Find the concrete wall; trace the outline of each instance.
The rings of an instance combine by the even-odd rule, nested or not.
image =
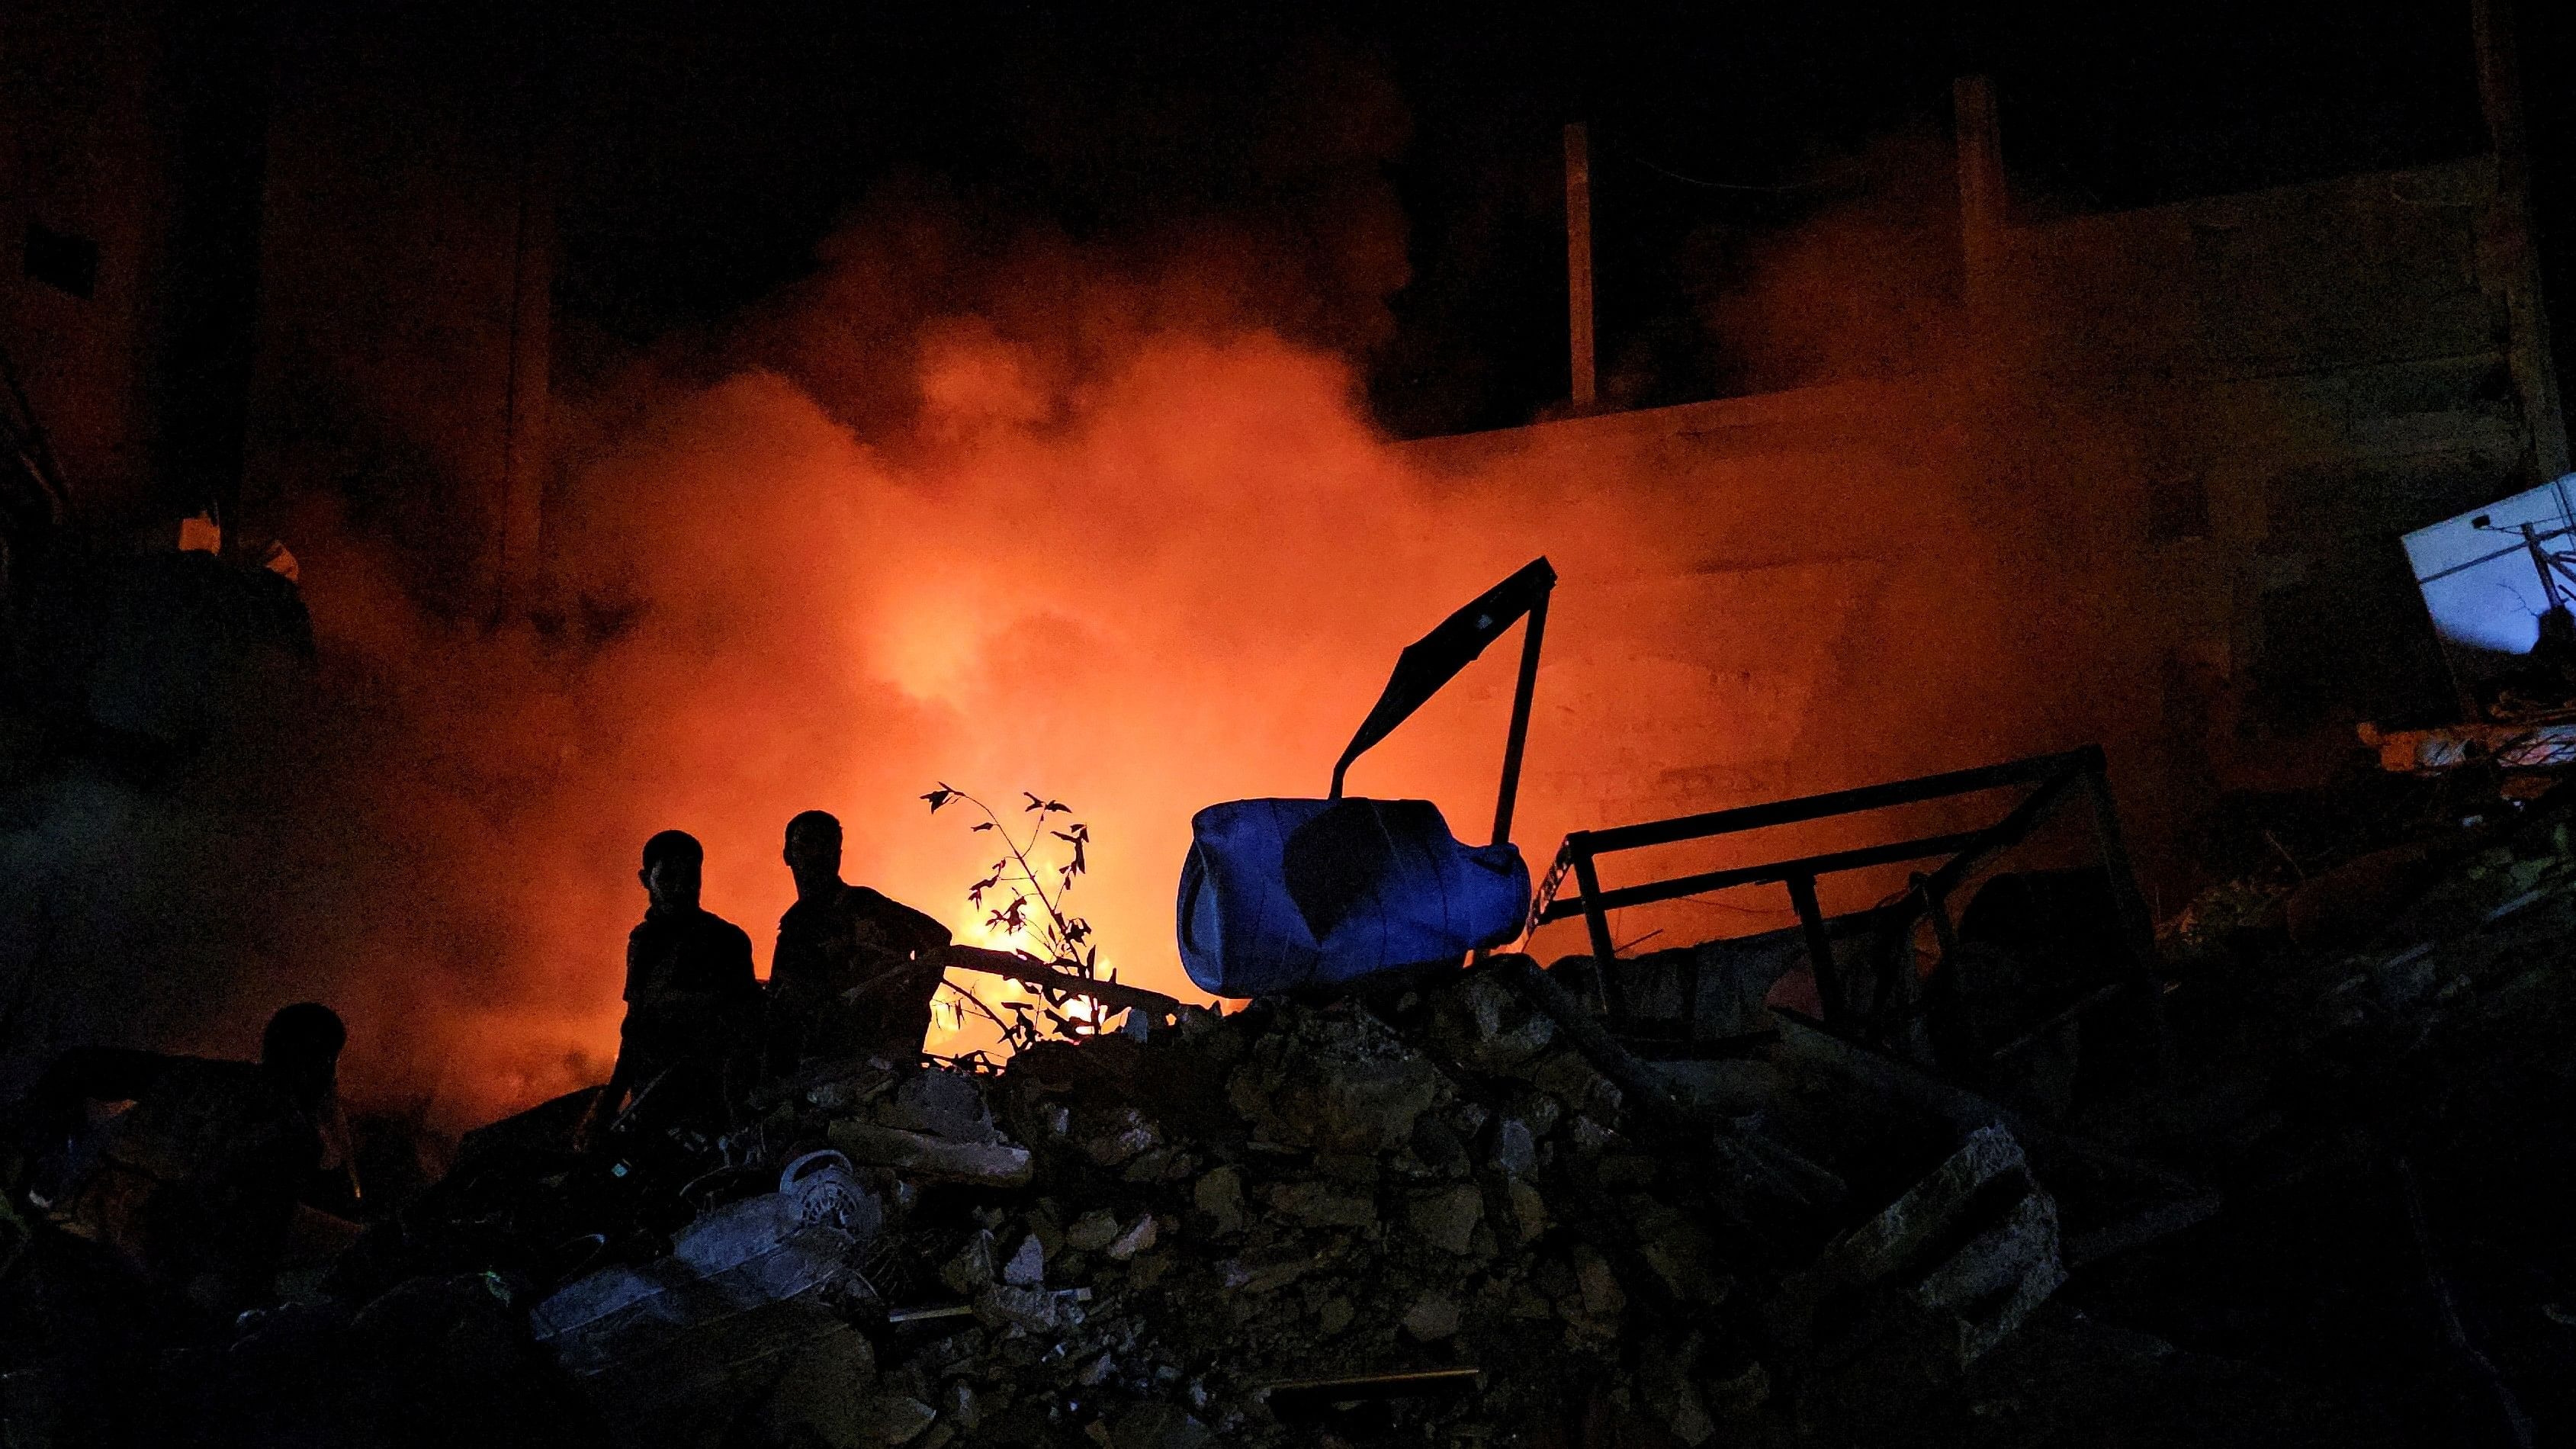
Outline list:
[[[1567,632],[1565,667],[1633,683],[1597,706],[1579,756],[1533,755],[1533,787],[1580,803],[1594,825],[1735,805],[2102,740],[2153,872],[2178,884],[2172,847],[2198,807],[2226,786],[2292,783],[2360,718],[2442,702],[2447,686],[2395,540],[2399,533],[2527,486],[2528,437],[2506,368],[2501,259],[2485,246],[2493,167],[2482,160],[2006,231],[1994,318],[1963,358],[1929,360],[1916,376],[1597,417],[1406,445],[1423,466],[1458,476],[1555,474],[1595,493],[1654,497],[1699,563],[1653,577],[1567,583],[1615,595],[1616,629]]]

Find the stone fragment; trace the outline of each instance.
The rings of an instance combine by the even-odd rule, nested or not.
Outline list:
[[[1574,1251],[1576,1281],[1583,1311],[1588,1317],[1606,1322],[1617,1318],[1626,1308],[1626,1296],[1609,1264],[1598,1251],[1585,1244],[1578,1244]]]
[[[1411,1142],[1412,1153],[1431,1171],[1442,1176],[1463,1177],[1470,1167],[1470,1159],[1465,1144],[1456,1131],[1441,1116],[1426,1114],[1417,1119]]]
[[[1269,1197],[1273,1210],[1308,1227],[1364,1227],[1377,1222],[1377,1209],[1371,1198],[1339,1190],[1332,1183],[1303,1181],[1279,1184],[1270,1190]]]
[[[1029,1152],[1023,1148],[1005,1143],[984,1144],[952,1141],[922,1133],[854,1120],[832,1122],[828,1132],[830,1143],[860,1163],[885,1167],[914,1177],[1000,1188],[1016,1188],[1026,1185],[1033,1171]]]
[[[1589,1114],[1576,1116],[1566,1129],[1566,1140],[1578,1153],[1588,1156],[1596,1154],[1607,1148],[1614,1139],[1613,1134]]]
[[[1417,1299],[1402,1320],[1402,1329],[1417,1342],[1429,1343],[1449,1338],[1457,1332],[1460,1316],[1458,1303],[1446,1295],[1436,1291],[1426,1293]]]
[[[1526,1178],[1535,1171],[1537,1162],[1537,1143],[1528,1123],[1520,1117],[1508,1116],[1496,1122],[1488,1152],[1488,1163],[1495,1171],[1512,1178]]]
[[[977,1230],[939,1269],[940,1280],[952,1291],[963,1297],[971,1297],[993,1284],[997,1278],[994,1239],[989,1231]]]
[[[1689,1216],[1650,1197],[1636,1194],[1621,1201],[1638,1242],[1639,1255],[1676,1299],[1713,1306],[1724,1299],[1732,1285],[1719,1267],[1717,1244]]]
[[[1110,1449],[1209,1449],[1216,1439],[1200,1421],[1175,1405],[1147,1402],[1130,1406],[1112,1419],[1108,1435]]]
[[[1045,1334],[1053,1331],[1070,1316],[1055,1295],[1042,1290],[999,1285],[985,1289],[973,1298],[974,1316],[988,1327],[1000,1330],[1017,1330],[1034,1334]]]
[[[1543,1197],[1530,1183],[1515,1178],[1506,1185],[1506,1193],[1511,1211],[1513,1229],[1518,1242],[1525,1245],[1536,1240],[1552,1225]]]
[[[1094,1209],[1085,1213],[1065,1230],[1065,1244],[1074,1251],[1095,1252],[1107,1247],[1119,1234],[1119,1225],[1116,1216],[1106,1209]]]
[[[1193,1190],[1193,1201],[1197,1208],[1211,1217],[1219,1236],[1230,1236],[1243,1230],[1245,1205],[1240,1171],[1231,1166],[1221,1166],[1201,1175]]]
[[[910,1443],[921,1436],[937,1418],[936,1411],[926,1404],[904,1395],[885,1394],[869,1396],[860,1401],[857,1412],[857,1425],[861,1442],[887,1449]]]
[[[1471,1253],[1475,1230],[1483,1219],[1483,1194],[1472,1185],[1462,1184],[1409,1198],[1406,1205],[1406,1224],[1416,1233],[1447,1252],[1463,1256]]]
[[[1149,1213],[1140,1216],[1137,1221],[1106,1248],[1106,1254],[1114,1261],[1124,1262],[1134,1258],[1137,1254],[1153,1247],[1158,1235],[1157,1219]]]
[[[1321,1333],[1327,1337],[1336,1336],[1349,1326],[1355,1315],[1354,1307],[1348,1299],[1336,1296],[1325,1301],[1318,1312],[1318,1326]]]
[[[1643,1356],[1637,1383],[1647,1406],[1674,1436],[1693,1449],[1716,1436],[1718,1427],[1704,1403],[1695,1382],[1695,1372],[1704,1348],[1705,1336],[1694,1331],[1679,1342]]]
[[[1700,1387],[1703,1404],[1717,1417],[1730,1418],[1747,1416],[1757,1411],[1769,1400],[1772,1386],[1769,1371],[1764,1364],[1757,1360],[1748,1362],[1733,1372],[1705,1380]]]
[[[1158,1130],[1134,1106],[1121,1106],[1110,1113],[1097,1125],[1087,1130],[1080,1143],[1082,1154],[1105,1169],[1119,1167],[1161,1144]]]
[[[1003,1267],[1001,1275],[1004,1282],[1013,1286],[1038,1287],[1044,1284],[1046,1254],[1043,1245],[1034,1234],[1024,1238]]]
[[[1183,1181],[1196,1171],[1196,1159],[1185,1149],[1166,1145],[1148,1149],[1128,1163],[1121,1174],[1125,1181],[1140,1183]]]
[[[881,1126],[920,1132],[952,1141],[991,1144],[1001,1140],[981,1091],[968,1074],[936,1067],[924,1070],[901,1083],[876,1111]]]
[[[869,1341],[856,1330],[843,1326],[803,1347],[792,1358],[756,1414],[771,1441],[819,1444],[829,1449],[865,1449],[874,1443],[861,1419],[862,1400],[875,1376],[874,1356]]]
[[[1544,1052],[1556,1039],[1556,1025],[1490,971],[1469,971],[1434,997],[1431,1014],[1431,1040],[1434,1050],[1474,1072],[1486,1074],[1506,1073]]]

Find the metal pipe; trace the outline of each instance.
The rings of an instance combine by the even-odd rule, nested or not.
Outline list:
[[[1550,594],[1542,592],[1528,614],[1500,783],[1492,842],[1497,845],[1509,842],[1521,774],[1524,752],[1548,610]]]

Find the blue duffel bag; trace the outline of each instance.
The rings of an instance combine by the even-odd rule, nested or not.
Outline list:
[[[1269,798],[1232,801],[1204,808],[1193,819],[1193,844],[1180,877],[1177,926],[1181,956],[1192,981],[1207,991],[1234,998],[1346,985],[1383,971],[1463,958],[1469,951],[1504,944],[1519,935],[1530,897],[1529,873],[1515,845],[1466,846],[1453,837],[1436,805],[1418,800]]]

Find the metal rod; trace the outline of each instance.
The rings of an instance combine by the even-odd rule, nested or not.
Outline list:
[[[1732,868],[1605,892],[1600,903],[1605,910],[1650,903],[1736,887],[1785,881],[1794,875],[1816,876],[1949,854],[1975,844],[1983,832],[1962,832],[1876,846],[1855,848],[1760,866]],[[1558,898],[1539,914],[1540,925],[1567,918],[1587,908],[1591,897],[1588,891],[1578,900]]]
[[[2050,813],[2081,774],[2085,761],[2083,752],[2058,758],[2068,768],[2046,780],[2000,821],[1983,833],[1980,842],[1962,851],[1931,874],[1928,884],[1930,890],[1945,898],[1959,887],[1967,875],[1993,854],[2020,842]]]
[[[1384,1398],[1445,1388],[1471,1386],[1482,1372],[1474,1366],[1402,1372],[1354,1375],[1342,1377],[1285,1381],[1264,1386],[1261,1392],[1267,1395],[1300,1394],[1327,1396],[1333,1399]]]
[[[1815,878],[1810,875],[1792,875],[1785,882],[1790,898],[1803,927],[1820,1001],[1827,1021],[1838,1026],[1845,1025],[1850,1014],[1848,1004],[1842,998],[1839,964],[1815,888]]]
[[[2555,611],[2563,608],[2563,601],[2551,565],[2549,555],[2543,550],[2532,524],[2525,522],[2519,526],[2523,541],[2542,584],[2549,609]]]
[[[1596,853],[1633,849],[1895,806],[2037,781],[2076,767],[2099,752],[2090,748],[1920,778],[1589,832],[1590,848]]]
[[[1520,661],[1498,795],[1492,844],[1508,843],[1515,810],[1525,746],[1549,604],[1550,592],[1541,592],[1526,618],[1524,643]]]
[[[1615,953],[1605,911],[1600,904],[1601,895],[1595,863],[1588,839],[1580,846],[1570,837],[1567,847],[1573,851],[1574,869],[1582,896],[1592,949],[1606,980],[1608,965]]]

